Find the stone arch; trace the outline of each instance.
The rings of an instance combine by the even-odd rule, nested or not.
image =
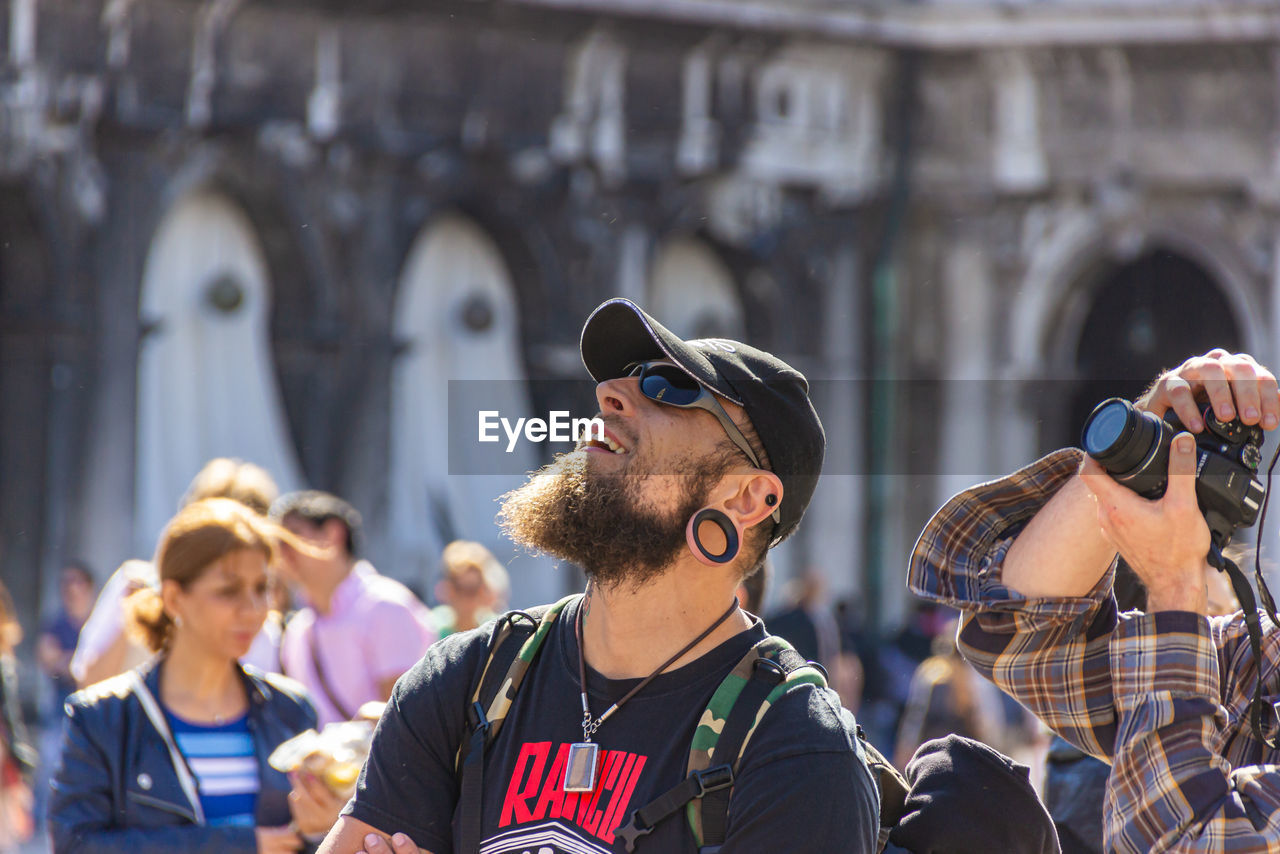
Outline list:
[[[1017,374],[1025,378],[1065,371],[1068,355],[1065,344],[1077,338],[1078,330],[1071,327],[1083,322],[1087,293],[1082,293],[1081,284],[1111,264],[1141,255],[1144,250],[1159,246],[1183,256],[1205,269],[1227,298],[1248,350],[1257,350],[1266,340],[1265,314],[1250,283],[1249,267],[1234,244],[1202,224],[1173,221],[1154,222],[1122,235],[1117,246],[1116,229],[1083,209],[1065,217],[1033,258],[1016,294],[1011,319],[1011,358]]]
[[[1243,349],[1243,337],[1225,294],[1209,272],[1183,254],[1156,244],[1135,258],[1101,271],[1087,287],[1088,303],[1083,321],[1072,325],[1080,330],[1074,346],[1064,341],[1076,377],[1064,421],[1064,442],[1072,439],[1098,401],[1111,397],[1133,398],[1142,393],[1154,375],[1190,356],[1219,346],[1234,352]]]
[[[520,308],[508,264],[493,238],[470,217],[451,212],[434,218],[415,238],[401,273],[393,320],[398,354],[392,369],[389,527],[395,574],[410,580],[428,582],[437,574],[441,549],[454,537],[484,542],[506,565],[515,561],[529,565],[511,573],[512,602],[540,601],[557,596],[558,588],[543,561],[516,555],[495,526],[496,498],[523,482],[526,472],[538,465],[539,455],[528,442],[518,442],[510,453],[493,454],[468,439],[476,435],[479,410],[493,410],[510,419],[533,416],[520,339]]]
[[[746,324],[745,311],[730,269],[712,248],[703,241],[686,234],[665,239],[654,253],[648,281],[650,312],[661,322],[683,338],[721,337],[741,340],[745,335]]]
[[[1201,310],[1217,305],[1238,336],[1226,344],[1255,352],[1265,341],[1265,318],[1246,265],[1235,247],[1204,224],[1167,220],[1115,227],[1081,212],[1066,219],[1033,260],[1013,308],[1011,333],[1014,379],[1025,383],[1031,416],[1044,425],[1038,437],[1024,437],[1038,452],[1070,440],[1078,427],[1080,402],[1072,400],[1083,382],[1099,379],[1084,376],[1090,369],[1079,361],[1079,345],[1095,306],[1110,295],[1103,292],[1125,274],[1146,275],[1136,269],[1151,263],[1173,264],[1194,277],[1199,270],[1204,287],[1211,289]],[[1170,351],[1167,360],[1179,359],[1192,353]],[[1189,348],[1205,346],[1204,342],[1188,341]],[[1124,382],[1114,385],[1114,393],[1129,393],[1120,389]],[[1139,384],[1151,378],[1139,379],[1119,377]],[[1097,385],[1096,393],[1103,394],[1105,383]],[[1150,365],[1134,369],[1149,374]]]
[[[207,459],[216,456],[240,457],[266,467],[284,490],[298,487],[302,480],[287,425],[276,379],[269,336],[272,290],[266,259],[254,228],[242,209],[225,194],[208,187],[188,191],[165,211],[151,240],[143,270],[139,307],[143,335],[138,362],[135,544],[138,554],[149,554],[165,521],[171,517],[190,479]]]

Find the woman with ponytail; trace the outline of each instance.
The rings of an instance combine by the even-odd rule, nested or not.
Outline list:
[[[49,820],[56,854],[146,854],[181,851],[185,854],[284,854],[302,849],[305,835],[324,834],[341,804],[323,805],[290,797],[290,781],[266,762],[275,746],[316,724],[316,714],[300,684],[240,663],[267,616],[270,575],[280,541],[300,550],[311,548],[242,504],[215,497],[186,505],[167,526],[155,555],[160,588],[145,587],[126,600],[130,630],[156,654],[145,664],[74,694],[68,701],[62,761],[53,781]]]

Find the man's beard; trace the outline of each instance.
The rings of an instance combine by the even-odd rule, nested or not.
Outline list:
[[[722,452],[699,458],[687,458],[664,464],[665,471],[685,473],[647,476],[677,478],[680,496],[675,507],[667,512],[655,508],[643,498],[644,475],[636,473],[603,474],[593,470],[587,452],[564,454],[534,474],[526,484],[503,495],[498,523],[515,542],[579,565],[593,582],[607,589],[625,585],[634,590],[664,573],[686,547],[685,529],[689,519],[706,504],[711,490],[720,480],[732,455]]]

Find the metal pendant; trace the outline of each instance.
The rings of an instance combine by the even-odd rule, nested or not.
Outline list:
[[[565,793],[593,793],[597,783],[598,761],[598,745],[591,742],[583,742],[570,745],[566,766],[563,787]]]

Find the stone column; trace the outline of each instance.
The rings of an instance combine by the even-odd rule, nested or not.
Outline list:
[[[1046,160],[1040,136],[1039,119],[1039,90],[1028,55],[1022,50],[1000,50],[985,57],[994,88],[994,116],[992,162],[992,178],[999,189],[1016,192],[1034,191],[1044,186],[1048,179]]]
[[[992,359],[992,306],[994,285],[985,250],[979,243],[960,239],[949,251],[943,262],[943,315],[946,319],[941,365],[942,386],[940,396],[943,409],[939,423],[939,467],[936,481],[937,499],[940,503],[959,491],[994,475],[989,450],[994,443],[991,433],[993,390],[998,381]]]
[[[832,602],[866,589],[863,545],[866,478],[861,472],[864,447],[864,426],[862,416],[866,390],[862,360],[863,313],[859,308],[861,284],[858,275],[858,256],[851,245],[836,249],[827,295],[822,330],[826,371],[819,377],[812,377],[815,401],[824,425],[828,441],[823,473],[801,529],[806,539],[811,567],[824,577]]]

